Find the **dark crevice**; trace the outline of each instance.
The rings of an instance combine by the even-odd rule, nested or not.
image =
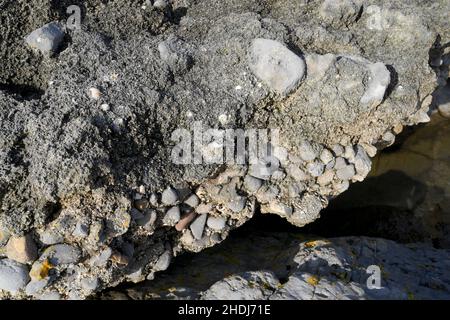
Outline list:
[[[45,90],[40,89],[36,87],[30,85],[22,84],[0,83],[0,90],[4,91],[15,96],[20,99],[21,98],[25,100],[31,100],[40,99],[41,97],[45,92]]]

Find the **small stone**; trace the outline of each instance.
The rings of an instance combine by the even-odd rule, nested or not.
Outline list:
[[[111,261],[116,264],[124,266],[129,264],[130,260],[130,258],[124,254],[120,253],[116,251],[117,252],[113,252],[110,258]]]
[[[147,199],[139,199],[141,200],[136,200],[134,204],[136,209],[143,211],[148,208],[149,204],[149,203]]]
[[[84,238],[88,236],[89,234],[89,226],[79,221],[79,223],[78,221],[72,235],[79,238]]]
[[[0,247],[6,244],[9,239],[11,235],[8,231],[0,226]]]
[[[168,226],[175,226],[176,224],[180,219],[180,210],[178,206],[173,206],[175,207],[172,207],[168,210],[167,211],[163,219],[163,225]]]
[[[207,226],[212,229],[216,231],[220,231],[224,229],[226,224],[226,218],[222,217],[219,217],[209,216],[207,222]]]
[[[112,250],[110,247],[106,247],[108,248],[103,249],[99,254],[91,258],[88,263],[90,264],[88,265],[94,266],[101,267],[106,265],[112,254]]]
[[[32,281],[28,283],[25,289],[25,293],[30,296],[34,296],[45,288],[49,282],[49,278],[47,276],[47,278],[40,280]]]
[[[39,233],[39,239],[43,244],[48,245],[52,245],[63,242],[65,238],[56,231],[52,229],[47,229]]]
[[[362,146],[358,145],[357,148],[354,165],[355,165],[356,172],[360,175],[364,177],[370,172],[371,168],[371,161],[368,155]]]
[[[44,300],[53,301],[59,300],[61,299],[61,295],[57,292],[55,291],[51,291],[53,292],[48,292],[41,295],[37,297],[39,301],[40,300]]]
[[[167,270],[167,269],[169,266],[172,259],[172,254],[171,250],[166,250],[158,259],[154,266],[152,268],[154,272],[163,271]]]
[[[55,22],[51,22],[32,32],[25,38],[26,43],[31,47],[40,51],[44,55],[48,56],[56,53],[62,42],[64,38],[64,32],[62,27],[59,23]]]
[[[160,9],[162,9],[168,6],[168,4],[167,0],[157,0],[153,3],[153,7]]]
[[[30,278],[28,274],[28,270],[26,266],[15,261],[8,259],[0,259],[0,290],[4,290],[11,293],[11,294],[15,294],[19,292],[19,290],[24,289],[27,284],[30,280]]]
[[[352,179],[352,177],[356,175],[356,173],[354,165],[348,165],[336,171],[336,174],[339,179],[344,180],[348,180]]]
[[[81,256],[81,252],[77,247],[67,244],[58,244],[49,247],[44,251],[39,260],[48,259],[51,263],[53,265],[69,264],[76,263],[80,260]]]
[[[197,213],[193,211],[185,214],[175,226],[175,228],[177,231],[181,231],[185,229],[197,215]]]
[[[403,125],[400,123],[396,124],[392,129],[393,133],[397,135],[401,133],[403,130]]]
[[[208,214],[202,214],[197,217],[193,223],[191,223],[190,228],[191,231],[194,237],[194,238],[198,240],[202,238],[204,228],[206,223],[207,215]]]
[[[344,159],[345,157],[348,161],[352,162],[354,161],[355,153],[355,149],[354,151],[353,146],[346,146],[345,148],[344,155]]]
[[[273,179],[271,180],[283,180],[286,176],[286,175],[283,171],[279,170],[278,170],[273,173],[271,178]]]
[[[325,166],[325,170],[329,170],[333,169],[336,163],[336,159],[334,157],[333,160],[332,160]]]
[[[309,142],[305,141],[303,141],[299,146],[299,153],[301,158],[305,161],[310,161],[314,160],[317,156],[317,154],[313,147]]]
[[[305,191],[306,187],[306,185],[302,183],[292,183],[294,184],[290,184],[288,190],[290,199],[291,198],[295,198],[300,196],[303,191]]]
[[[323,149],[323,150],[320,155],[320,159],[325,165],[332,161],[334,158],[332,152],[327,149]]]
[[[450,119],[450,102],[447,102],[447,103],[439,105],[438,108],[438,110],[441,116],[443,116],[445,118]]]
[[[324,164],[318,161],[316,161],[314,162],[308,163],[306,168],[310,175],[314,177],[319,177],[324,171]]]
[[[264,213],[271,213],[280,215],[281,217],[285,217],[289,216],[293,213],[293,209],[289,206],[279,202],[274,201],[276,202],[271,202],[263,208],[260,210]]]
[[[390,84],[391,80],[390,72],[384,64],[380,62],[370,63],[367,66],[371,74],[368,81],[367,88],[363,96],[361,97],[360,102],[362,105],[366,105],[375,106],[380,104],[383,100],[386,90]]]
[[[95,291],[96,288],[97,290],[98,284],[98,277],[93,277],[89,278],[85,278],[81,280],[81,287],[85,290],[86,290],[90,292]]]
[[[384,133],[382,137],[382,140],[386,142],[390,145],[394,143],[395,141],[395,136],[392,132],[388,131]]]
[[[150,196],[149,201],[151,205],[155,207],[158,206],[158,198],[156,194],[154,193],[153,192]]]
[[[258,191],[257,195],[256,195],[258,200],[263,203],[268,203],[272,201],[276,198],[280,191],[277,186],[272,185],[268,185],[270,186],[265,186]]]
[[[339,157],[339,156],[343,155],[344,151],[344,147],[342,145],[338,144],[337,144],[332,147],[332,150],[335,156]]]
[[[105,103],[104,105],[103,103],[100,107],[100,108],[102,111],[106,112],[110,110],[110,106],[109,105]]]
[[[200,202],[200,200],[197,195],[193,194],[187,198],[184,202],[186,204],[192,208],[194,208],[198,206]]]
[[[348,190],[350,184],[348,180],[344,180],[340,182],[333,185],[333,189],[337,191],[338,193],[342,193]]]
[[[168,205],[168,206],[176,204],[178,200],[178,195],[176,191],[172,188],[168,187],[170,188],[165,189],[162,194],[161,200],[164,205]]]
[[[243,210],[246,204],[246,198],[244,197],[236,197],[238,198],[234,199],[227,203],[227,207],[232,211],[236,213],[237,213]]]
[[[304,76],[306,67],[303,59],[298,56],[281,43],[273,40],[257,38],[253,40],[249,51],[249,64],[250,68],[255,75],[266,84],[269,88],[282,95],[288,94],[296,88]]]
[[[24,264],[31,263],[37,259],[37,248],[35,243],[30,235],[26,235],[21,237],[11,237],[8,242],[6,248],[6,252],[9,259],[14,260],[20,263]]]
[[[335,161],[334,169],[337,170],[344,168],[347,166],[347,162],[344,158],[340,157],[339,157],[337,158],[336,159],[336,163]]]
[[[92,87],[93,88],[89,88],[89,97],[95,100],[99,100],[101,98],[101,94],[102,95],[100,90],[96,88]]]
[[[253,193],[257,191],[262,185],[263,184],[263,180],[257,178],[250,175],[246,175],[246,176],[244,179],[244,186],[248,192]]]
[[[422,111],[420,111],[418,112],[412,116],[410,120],[416,124],[423,123],[427,123],[431,121],[430,117],[429,116],[426,112]]]
[[[131,208],[130,215],[132,219],[136,221],[144,218],[144,214],[142,212],[135,208]]]
[[[328,170],[324,172],[324,174],[317,178],[317,183],[322,186],[329,185],[327,184],[331,183],[334,177],[334,173],[332,170]]]
[[[303,170],[299,168],[297,164],[290,164],[287,169],[287,171],[288,175],[292,177],[295,181],[304,181],[308,180],[308,176]]]
[[[378,151],[376,147],[370,144],[362,144],[362,146],[369,156],[370,157],[374,157],[376,155],[377,151]]]

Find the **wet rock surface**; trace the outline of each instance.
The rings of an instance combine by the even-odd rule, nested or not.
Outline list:
[[[251,219],[256,211],[275,214],[300,227],[315,221],[329,201],[348,189],[351,183],[364,180],[372,165],[370,158],[380,149],[393,144],[400,127],[427,122],[435,88],[445,87],[448,76],[448,3],[440,0],[430,5],[417,1],[375,1],[363,6],[357,1],[342,1],[337,5],[329,1],[157,1],[151,4],[143,1],[75,1],[83,10],[81,29],[58,28],[67,20],[67,2],[54,3],[35,1],[0,1],[0,16],[8,27],[1,26],[0,69],[0,243],[0,298],[81,299],[125,281],[151,280],[168,267],[174,256],[186,251],[197,252],[223,241],[229,233]],[[279,128],[279,141],[265,143],[271,154],[252,164],[210,162],[224,143],[207,141],[196,150],[189,163],[175,163],[173,150],[181,146],[173,139],[173,132],[181,128],[190,129],[200,122],[204,130]],[[252,281],[277,280],[266,274],[251,274],[246,281]],[[439,102],[438,112],[445,114],[445,103]],[[246,286],[235,279],[229,285]]]

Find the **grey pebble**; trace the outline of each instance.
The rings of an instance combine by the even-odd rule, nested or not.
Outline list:
[[[146,212],[141,219],[137,220],[137,224],[143,227],[148,230],[149,230],[153,227],[155,223],[157,218],[157,214],[155,210],[147,210]]]
[[[244,179],[244,185],[247,190],[251,193],[258,191],[258,189],[262,186],[263,182],[263,180],[257,178],[250,175],[247,175]]]
[[[324,172],[324,168],[325,168],[324,164],[318,161],[316,161],[307,164],[307,171],[314,177],[319,177]]]
[[[184,202],[184,203],[188,205],[192,208],[194,208],[198,206],[200,202],[200,200],[197,195],[193,194],[187,198]]]
[[[310,161],[314,160],[317,156],[317,154],[313,147],[309,142],[305,141],[303,141],[299,146],[299,153],[301,158],[305,161]]]
[[[334,155],[338,157],[343,155],[345,150],[343,146],[339,144],[337,144],[332,147],[332,152],[333,150]]]
[[[175,189],[169,187],[163,191],[161,198],[162,203],[165,205],[175,205],[178,200],[178,195]]]
[[[131,208],[130,215],[133,220],[139,220],[143,218],[144,216],[144,214],[142,212],[135,208]]]
[[[156,263],[153,267],[153,271],[157,272],[158,271],[166,271],[169,266],[172,259],[172,254],[171,250],[166,250],[158,259]]]
[[[89,226],[80,221],[76,224],[76,226],[72,234],[72,235],[76,237],[83,238],[87,237],[89,234]]]
[[[42,54],[46,55],[50,55],[56,52],[60,46],[64,38],[64,32],[62,27],[59,23],[55,22],[51,22],[32,32],[25,38],[26,43],[31,47],[39,50]]]
[[[347,162],[344,158],[340,157],[338,157],[335,162],[334,169],[337,170],[344,168],[347,166]]]
[[[163,224],[167,226],[173,226],[179,221],[181,217],[180,210],[178,206],[174,206],[167,210],[167,211],[163,219]]]
[[[64,237],[57,232],[51,229],[47,229],[40,233],[39,234],[39,239],[43,244],[48,245],[52,245],[60,243],[64,241]]]
[[[52,292],[45,293],[37,297],[38,300],[48,300],[50,301],[59,300],[61,299],[61,295],[57,292],[56,291],[52,291]]]
[[[206,223],[207,215],[208,214],[201,214],[191,223],[190,228],[194,237],[194,238],[198,240],[202,238],[204,228]]]
[[[323,149],[320,155],[320,160],[325,164],[327,164],[331,162],[334,158],[332,152],[327,149]]]
[[[207,222],[207,226],[212,229],[218,231],[222,230],[225,228],[226,222],[226,218],[222,217],[219,217],[209,216]]]
[[[227,203],[227,207],[232,211],[236,213],[237,213],[243,210],[246,204],[246,198],[244,197],[236,197],[238,198],[234,199]]]
[[[82,288],[90,292],[95,291],[97,288],[99,284],[99,282],[98,277],[92,277],[90,278],[85,278],[81,280],[81,284]]]
[[[35,295],[45,288],[49,282],[50,278],[48,277],[45,278],[45,279],[33,281],[29,282],[25,288],[25,293],[30,296],[34,296]]]
[[[112,250],[110,247],[106,247],[108,248],[103,249],[99,254],[93,257],[89,260],[89,264],[92,266],[99,266],[97,267],[105,266],[112,254]]]
[[[336,174],[339,179],[346,180],[350,180],[356,173],[354,165],[350,164],[336,171]]]
[[[304,60],[290,50],[283,44],[274,40],[258,38],[253,40],[249,52],[249,65],[252,72],[272,90],[282,95],[286,95],[296,88],[304,76],[306,67]]]
[[[28,272],[28,268],[24,265],[12,260],[8,259],[2,259],[0,262],[0,290],[4,290],[13,294],[16,294],[20,290],[24,288],[30,280]]]

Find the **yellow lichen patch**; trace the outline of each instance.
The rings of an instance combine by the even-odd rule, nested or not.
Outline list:
[[[53,266],[47,258],[43,262],[39,263],[33,265],[30,272],[30,277],[34,280],[40,280],[44,279],[48,276],[49,272],[53,267]]]
[[[309,276],[306,281],[307,281],[307,283],[313,286],[315,286],[319,283],[320,279],[316,276],[312,275],[314,276]]]
[[[309,241],[305,243],[305,247],[308,248],[312,248],[316,246],[317,246],[318,242],[317,244],[317,241]]]

